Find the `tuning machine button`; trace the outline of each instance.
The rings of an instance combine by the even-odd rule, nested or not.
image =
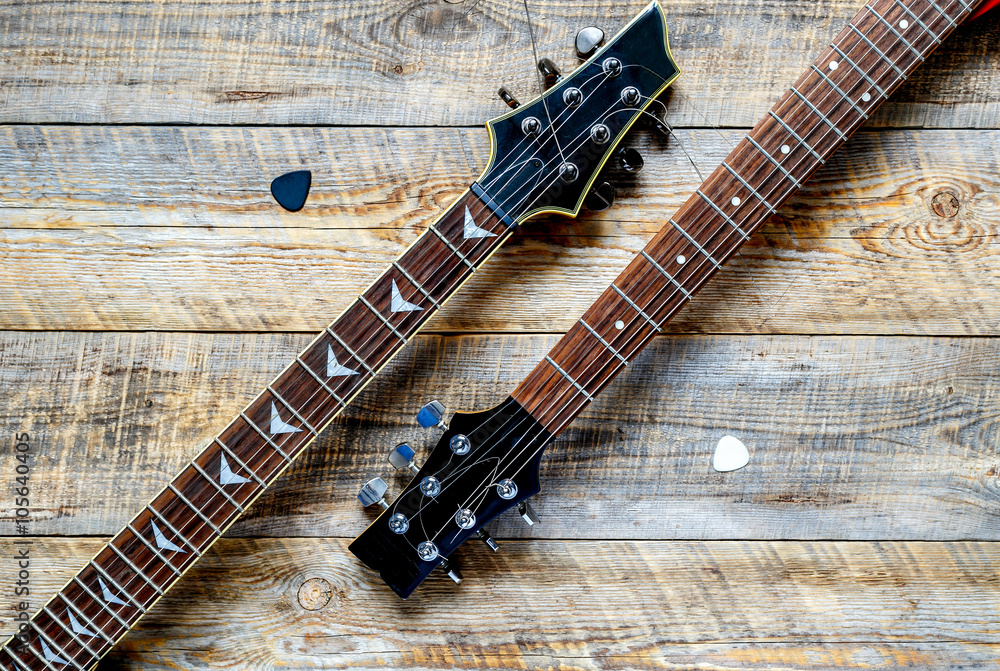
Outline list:
[[[454,583],[459,584],[462,582],[463,578],[461,573],[457,568],[452,566],[448,559],[442,559],[439,565],[446,574]]]
[[[391,450],[388,456],[388,461],[395,469],[400,470],[406,469],[415,474],[419,472],[419,468],[414,461],[414,450],[406,443],[400,443]]]
[[[481,540],[494,552],[498,552],[500,548],[499,546],[489,533],[482,529],[478,530],[475,535]]]
[[[502,101],[512,109],[517,109],[520,105],[519,101],[514,97],[506,87],[500,87],[498,94]]]
[[[633,148],[621,148],[616,152],[616,156],[620,165],[626,172],[633,173],[639,172],[644,167],[644,160],[639,152]]]
[[[543,58],[538,61],[537,65],[538,69],[543,76],[545,88],[549,88],[559,81],[561,78],[561,73],[559,69],[551,59],[547,58]]]
[[[386,483],[381,478],[377,477],[369,480],[362,486],[357,497],[359,501],[365,508],[376,504],[386,510],[389,506],[385,499],[385,494],[388,488]]]
[[[591,26],[581,29],[577,34],[575,40],[575,46],[577,55],[581,60],[585,60],[592,56],[597,49],[603,44],[605,37],[604,31],[596,27]]]
[[[433,427],[435,426],[447,431],[447,423],[442,419],[446,408],[438,401],[434,400],[425,404],[418,413],[416,418],[419,425],[425,428]]]
[[[611,207],[615,201],[616,191],[614,187],[610,182],[604,181],[594,186],[588,193],[585,199],[584,203],[587,208],[594,212],[598,212],[603,211]]]
[[[535,511],[528,501],[522,501],[517,505],[518,512],[522,517],[526,524],[533,526],[539,523],[540,519]]]

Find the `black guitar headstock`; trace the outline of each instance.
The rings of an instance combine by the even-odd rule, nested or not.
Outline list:
[[[561,78],[551,61],[543,59],[539,67],[551,87],[541,96],[487,123],[493,145],[489,164],[472,189],[509,223],[517,223],[546,211],[576,216],[603,166],[610,159],[627,131],[680,72],[669,51],[665,16],[659,2],[653,1],[610,41],[570,74]],[[591,46],[596,38],[584,31],[577,38],[577,50]],[[504,89],[500,94],[512,107],[517,103]],[[599,192],[594,197],[599,202],[605,199]]]
[[[434,449],[403,491],[350,546],[350,550],[369,567],[379,572],[383,580],[404,599],[465,540],[478,534],[483,526],[505,510],[522,502],[539,491],[538,467],[542,449],[550,438],[548,432],[515,401],[509,398],[504,403],[484,412],[456,413]],[[377,502],[385,494],[383,489],[373,491],[371,504]],[[398,466],[405,467],[410,453]]]

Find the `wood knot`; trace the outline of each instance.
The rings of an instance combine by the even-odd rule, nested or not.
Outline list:
[[[950,218],[954,217],[958,214],[960,206],[960,202],[957,196],[951,191],[943,191],[934,195],[931,202],[931,208],[936,215],[943,218]]]
[[[331,600],[333,591],[329,582],[322,578],[310,578],[304,582],[298,591],[298,602],[303,609],[310,611],[316,611],[325,607]]]

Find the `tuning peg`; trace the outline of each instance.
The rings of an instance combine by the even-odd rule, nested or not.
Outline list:
[[[640,153],[632,147],[627,148],[621,148],[616,154],[620,165],[626,172],[633,173],[639,172],[644,167],[644,161]]]
[[[651,121],[653,127],[657,134],[665,139],[669,137],[671,130],[668,124],[660,118],[654,117]]]
[[[425,428],[436,426],[446,430],[448,425],[444,422],[443,417],[445,410],[444,406],[438,401],[434,400],[422,406],[416,417],[418,423]]]
[[[579,31],[575,39],[575,45],[577,56],[582,60],[586,60],[603,44],[605,36],[604,31],[596,27],[586,27]]]
[[[386,483],[380,477],[375,477],[366,482],[361,488],[357,497],[360,503],[365,507],[377,504],[385,510],[389,507],[385,499],[385,494],[388,488]]]
[[[406,443],[400,443],[391,450],[388,456],[388,461],[392,466],[398,470],[402,470],[407,469],[414,474],[419,473],[419,467],[414,462],[414,450]]]
[[[517,109],[520,105],[519,101],[514,97],[506,87],[500,87],[498,94],[502,101],[512,109]]]
[[[463,578],[459,570],[455,567],[453,567],[447,559],[442,559],[439,565],[441,568],[452,581],[459,585],[462,582]]]
[[[598,212],[608,209],[613,205],[616,195],[616,191],[614,187],[610,182],[604,181],[594,186],[589,192],[584,201],[585,206],[591,211]]]
[[[527,525],[534,526],[540,522],[538,515],[528,501],[523,501],[518,504],[517,508],[519,513]]]
[[[499,552],[499,546],[489,533],[482,529],[476,532],[477,537],[481,540],[494,552]]]
[[[537,62],[537,66],[544,78],[546,89],[557,83],[561,77],[561,73],[559,69],[551,59],[547,58],[543,58]]]

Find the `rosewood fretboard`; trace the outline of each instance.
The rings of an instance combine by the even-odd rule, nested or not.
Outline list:
[[[328,327],[318,335],[248,406],[31,619],[28,630],[4,643],[0,669],[82,669],[92,667],[292,462],[436,311],[510,235],[510,219],[502,222],[473,191],[467,191]]]
[[[779,207],[834,153],[948,34],[980,4],[972,0],[876,0],[868,2],[662,229],[518,387],[512,396],[554,435],[561,431],[641,350],[662,327]]]

